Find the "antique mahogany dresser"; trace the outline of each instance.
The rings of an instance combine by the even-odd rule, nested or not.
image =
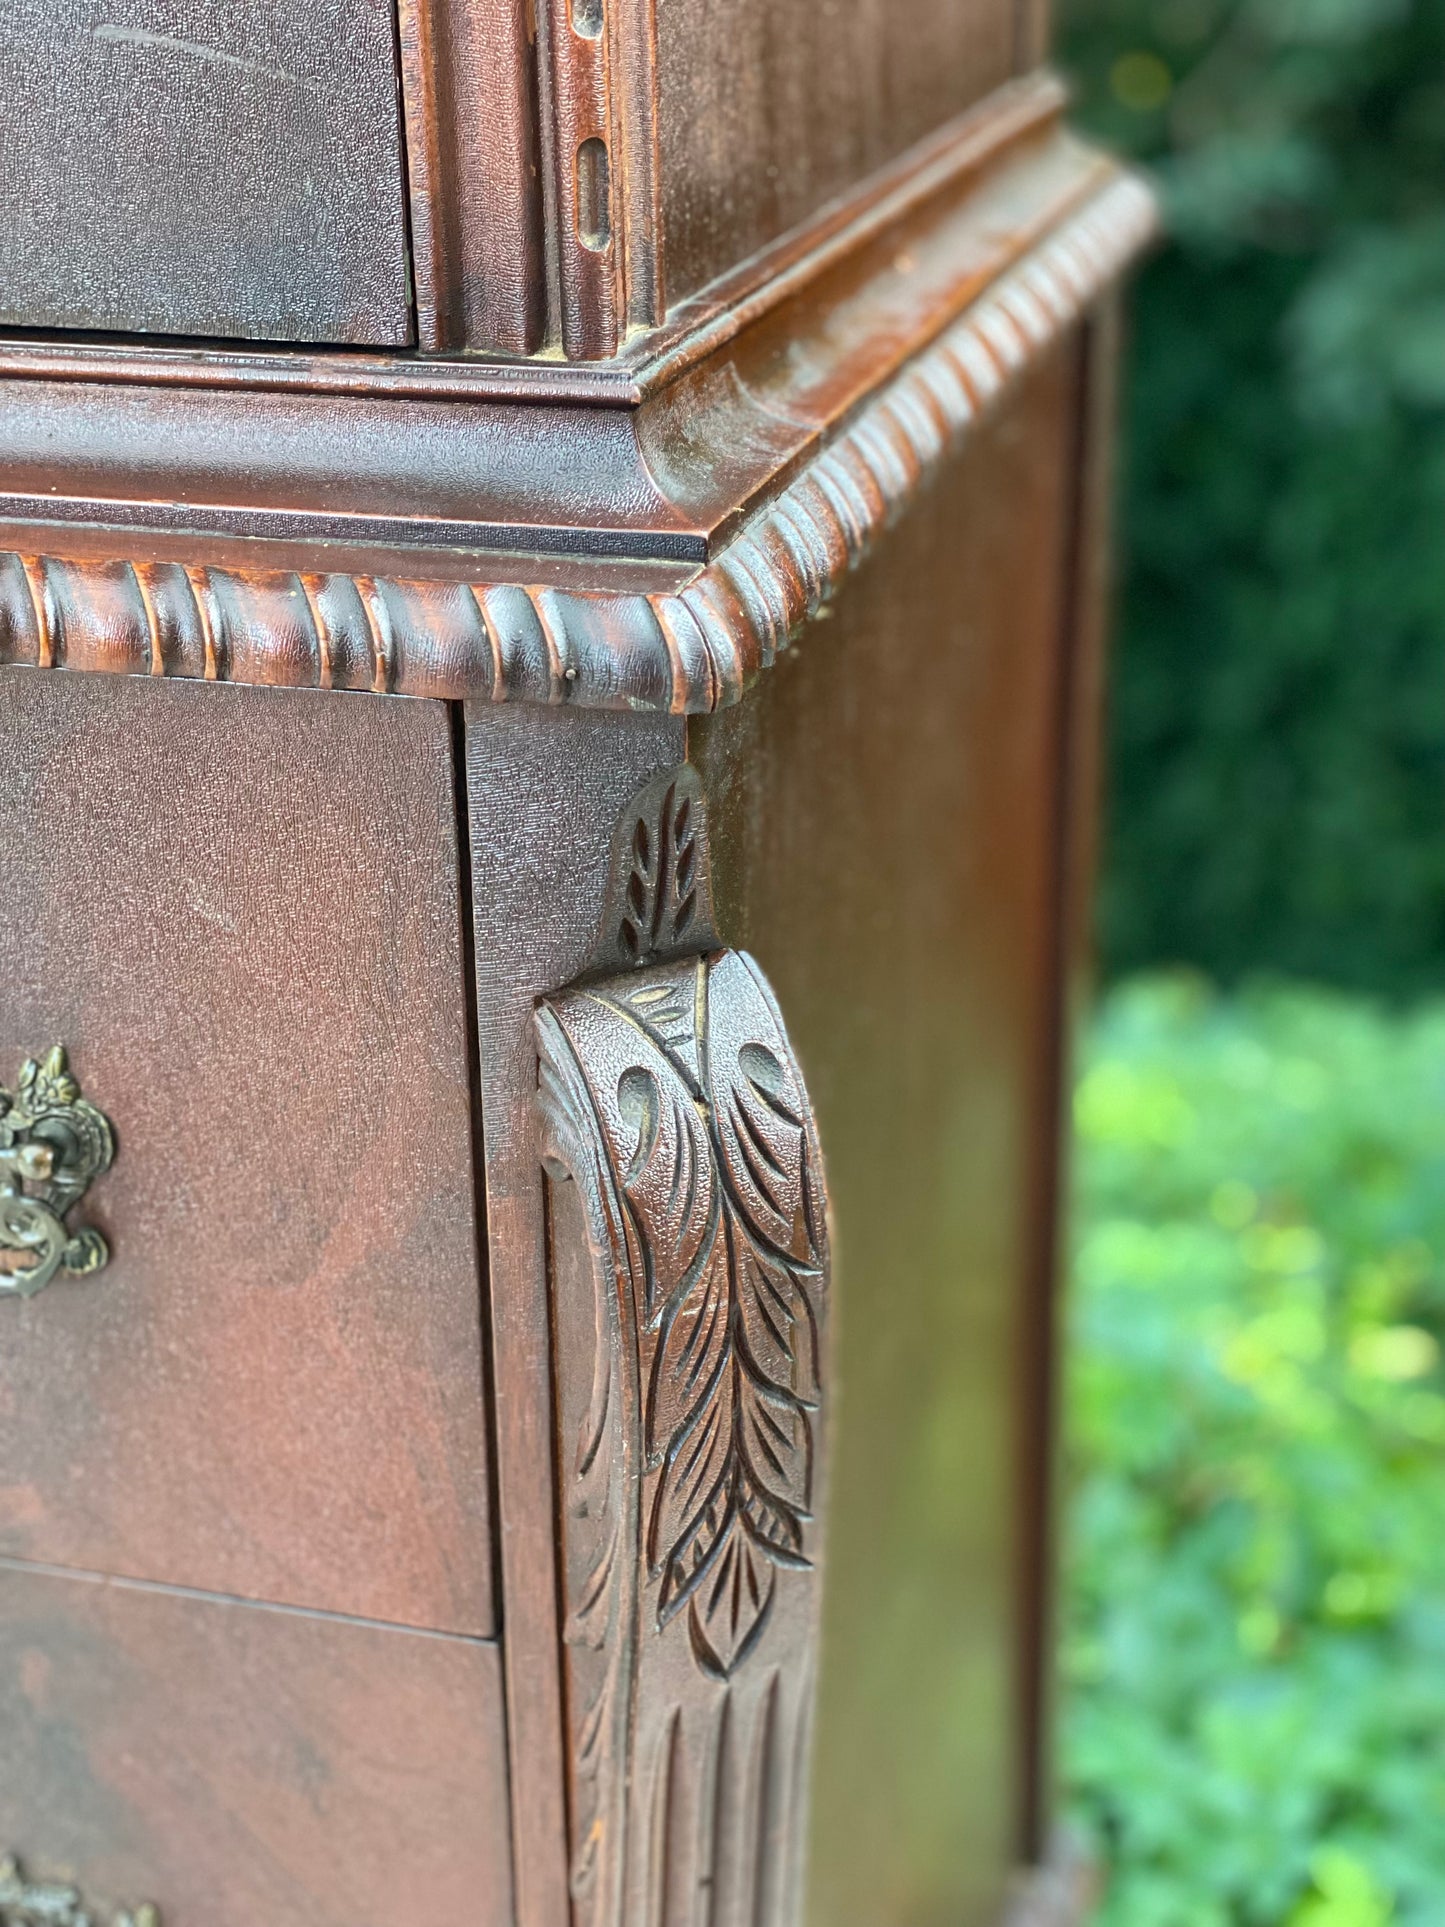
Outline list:
[[[0,1104],[0,1927],[983,1927],[1070,1919],[1076,1888],[1051,1848],[1047,1691],[1058,1113],[1088,829],[1115,284],[1152,224],[1147,193],[1065,130],[1035,0],[4,0],[0,50]]]

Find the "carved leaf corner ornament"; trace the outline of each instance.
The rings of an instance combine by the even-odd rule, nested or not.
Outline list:
[[[83,1096],[59,1044],[41,1058],[24,1061],[14,1091],[0,1089],[0,1295],[31,1297],[46,1287],[59,1272],[84,1277],[107,1264],[109,1253],[104,1237],[94,1228],[71,1229],[65,1220],[93,1180],[109,1168],[114,1156],[114,1134],[107,1117]]]
[[[725,1680],[747,1659],[768,1621],[779,1571],[811,1568],[805,1537],[814,1507],[815,1420],[820,1401],[820,1332],[828,1259],[820,1156],[806,1096],[775,1005],[756,963],[740,953],[722,951],[550,1002],[538,1018],[551,1155],[560,1168],[581,1166],[598,1191],[595,1227],[622,1263],[619,1341],[635,1348],[645,1503],[639,1524],[658,1631],[684,1616],[694,1660],[709,1676]]]
[[[712,938],[699,800],[686,770],[638,801],[647,822],[617,870],[622,903],[617,950],[640,965],[546,999],[537,1012],[543,1152],[555,1189],[554,1240],[568,1210],[586,1245],[586,1265],[554,1264],[562,1468],[575,1830],[574,1894],[596,1924],[672,1918],[654,1883],[698,1830],[690,1802],[708,1807],[708,1851],[734,1865],[788,1834],[780,1816],[796,1792],[810,1705],[830,1252],[821,1150],[807,1092],[772,991],[752,958],[724,948],[677,956],[690,928]],[[775,1897],[747,1919],[788,1919],[785,1869],[756,1877]],[[585,1319],[577,1303],[587,1278],[594,1301]]]

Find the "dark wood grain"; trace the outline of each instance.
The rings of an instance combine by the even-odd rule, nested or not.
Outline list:
[[[1015,71],[1015,27],[1010,0],[850,0],[848,5],[780,8],[766,0],[720,7],[707,0],[657,0],[657,42],[663,279],[669,306],[811,215],[821,205],[1008,79]]]
[[[1018,1413],[1019,1359],[1033,1325],[1038,1160],[1055,1127],[1043,1097],[1053,1023],[1059,673],[1069,515],[1074,361],[1054,356],[1041,366],[853,583],[816,648],[787,659],[742,708],[690,725],[690,745],[708,789],[720,929],[756,956],[776,989],[816,1107],[836,1216],[836,1388],[808,1917],[829,1927],[903,1920],[981,1927],[999,1912],[1018,1852],[1024,1604],[1018,1585],[1020,1545],[1035,1532],[1018,1435],[1043,1415]]]
[[[504,1927],[511,1914],[504,1737],[497,1649],[483,1642],[431,1636],[0,1568],[0,1828],[33,1879],[74,1880],[94,1908],[153,1902],[167,1927]]]
[[[398,346],[412,338],[392,0],[314,0],[302,9],[281,0],[137,0],[120,10],[106,0],[11,0],[0,37],[0,90],[12,105],[0,124],[0,320],[4,325]]]
[[[0,1061],[8,1082],[24,1056],[62,1042],[83,1085],[116,1126],[117,1160],[86,1201],[114,1253],[107,1271],[0,1307],[0,1550],[13,1556],[475,1634],[492,1630],[492,1563],[453,778],[445,708],[9,672],[0,673],[0,714],[10,831],[0,845]]]

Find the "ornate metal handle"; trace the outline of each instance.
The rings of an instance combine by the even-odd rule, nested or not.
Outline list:
[[[100,1917],[84,1905],[80,1891],[68,1885],[34,1883],[27,1879],[14,1855],[0,1857],[0,1927],[101,1927]],[[161,1927],[157,1910],[148,1904],[112,1915],[109,1927]]]
[[[82,1097],[78,1083],[68,1071],[65,1050],[57,1045],[42,1059],[25,1061],[14,1092],[0,1088],[0,1295],[33,1297],[61,1271],[77,1276],[93,1273],[106,1264],[110,1253],[102,1235],[91,1227],[69,1230],[65,1218],[93,1180],[108,1168],[114,1156],[114,1131],[102,1112]]]

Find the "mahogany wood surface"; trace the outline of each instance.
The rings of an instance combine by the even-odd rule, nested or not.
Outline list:
[[[554,347],[529,359],[476,354],[439,356],[269,346],[71,337],[30,333],[0,340],[0,371],[85,380],[361,395],[388,394],[445,399],[527,399],[631,407],[671,375],[680,352],[690,366],[719,331],[734,336],[760,313],[792,301],[800,290],[910,210],[956,198],[956,192],[1045,126],[1057,123],[1064,97],[1060,82],[1045,69],[1022,75],[818,211],[817,215],[680,304],[658,327],[635,327],[611,362],[565,362]],[[416,20],[403,20],[404,90],[409,104],[424,81],[412,79],[412,52],[424,42],[420,0]],[[410,157],[407,169],[414,199],[428,190],[427,159]],[[433,216],[413,216],[425,234],[433,233]],[[541,277],[554,301],[554,276],[549,268]]]
[[[441,354],[472,347],[528,355],[542,343],[547,304],[543,251],[533,20],[522,0],[397,0],[405,112],[417,345],[424,351]]]
[[[493,1645],[0,1567],[0,1825],[33,1881],[74,1881],[95,1911],[152,1901],[166,1927],[500,1927],[511,1917],[505,1758],[498,1652]]]
[[[822,1720],[814,1763],[811,1919],[983,1923],[996,1918],[1047,1819],[1034,1759],[1040,1705],[1041,1448],[1049,1435],[1047,1357],[1064,859],[1066,734],[1087,726],[1069,714],[1077,573],[1079,356],[1074,338],[1039,367],[874,559],[806,654],[783,658],[748,703],[687,730],[712,827],[689,827],[717,883],[717,919],[700,915],[694,941],[746,945],[773,983],[818,1113],[837,1233],[836,1454],[825,1527]],[[662,722],[472,707],[467,747],[489,1196],[520,1920],[562,1920],[559,1887],[570,1859],[578,1919],[684,1921],[705,1891],[725,1925],[794,1919],[761,1843],[797,1835],[796,1817],[759,1832],[757,1801],[787,1816],[787,1770],[757,1779],[765,1733],[806,1745],[807,1642],[780,1673],[759,1660],[691,1692],[687,1642],[664,1667],[666,1626],[609,1619],[594,1645],[602,1576],[615,1572],[590,1437],[602,1361],[625,1356],[625,1325],[606,1329],[607,1240],[565,1186],[546,1198],[531,1112],[537,1069],[526,1034],[534,996],[574,981],[605,1009],[610,971],[629,958],[617,918],[638,862],[654,865],[682,741]],[[611,1691],[598,1688],[620,1651],[640,1679],[631,1801],[595,1835],[608,1783],[593,1759]],[[575,1036],[543,1079],[576,1060],[602,1108],[617,1088],[620,1174],[641,1118],[622,1059],[604,1074]],[[672,1842],[643,1884],[607,1847],[618,1827]],[[641,1194],[628,1209],[645,1277],[672,1246]],[[562,1166],[586,1174],[588,1133],[571,1131]],[[770,1679],[803,1701],[769,1702]],[[638,1598],[659,1581],[644,1562]]]
[[[606,924],[617,825],[637,791],[684,756],[682,720],[472,705],[466,709],[466,766],[476,945],[477,1010],[485,1145],[498,1478],[518,1927],[562,1927],[569,1918],[569,1860],[557,1528],[557,1417],[553,1402],[545,1182],[536,1115],[538,1069],[534,1021],[537,1001],[612,958]]]
[[[656,15],[661,246],[666,306],[673,304],[794,227],[821,206],[1011,78],[1017,70],[1014,0],[850,0],[848,5],[779,9],[769,0],[742,0],[725,8],[706,0],[657,0]]]
[[[659,335],[653,359],[583,375],[543,364],[427,364],[321,357],[79,351],[54,344],[0,344],[2,504],[25,518],[283,540],[703,561],[857,409],[956,324],[973,336],[992,311],[990,328],[969,352],[1008,366],[1102,286],[1150,234],[1149,201],[1115,166],[1059,129],[1057,88],[1043,84],[1009,92],[971,131],[803,260],[783,259],[767,289],[743,287],[723,310],[703,309],[679,336]],[[1011,286],[1023,311],[1000,316],[985,297],[1003,305]]]
[[[392,0],[136,0],[120,9],[104,0],[9,0],[0,37],[0,89],[13,106],[0,123],[0,324],[14,326],[401,346],[413,338]]]
[[[177,687],[9,670],[0,681],[0,719],[10,832],[0,841],[0,1082],[10,1086],[23,1058],[63,1042],[82,1086],[114,1123],[118,1156],[86,1202],[114,1252],[107,1271],[0,1304],[0,1553],[456,1632],[492,1631],[492,1554],[456,837],[448,712],[440,705],[351,703],[315,695]]]
[[[1018,1554],[1033,1525],[1019,1438],[1043,1422],[1035,1402],[1020,1416],[1039,1160],[1053,1139],[1055,1101],[1041,1079],[1053,1029],[1061,667],[1068,611],[1076,357],[1054,353],[864,569],[814,649],[782,662],[748,705],[693,725],[690,738],[710,799],[719,927],[759,958],[784,1008],[818,1116],[835,1219],[835,1392],[808,1905],[817,1927],[903,1922],[972,1927],[997,1919],[1020,1853],[1021,1795],[1028,1604],[1018,1585]]]

